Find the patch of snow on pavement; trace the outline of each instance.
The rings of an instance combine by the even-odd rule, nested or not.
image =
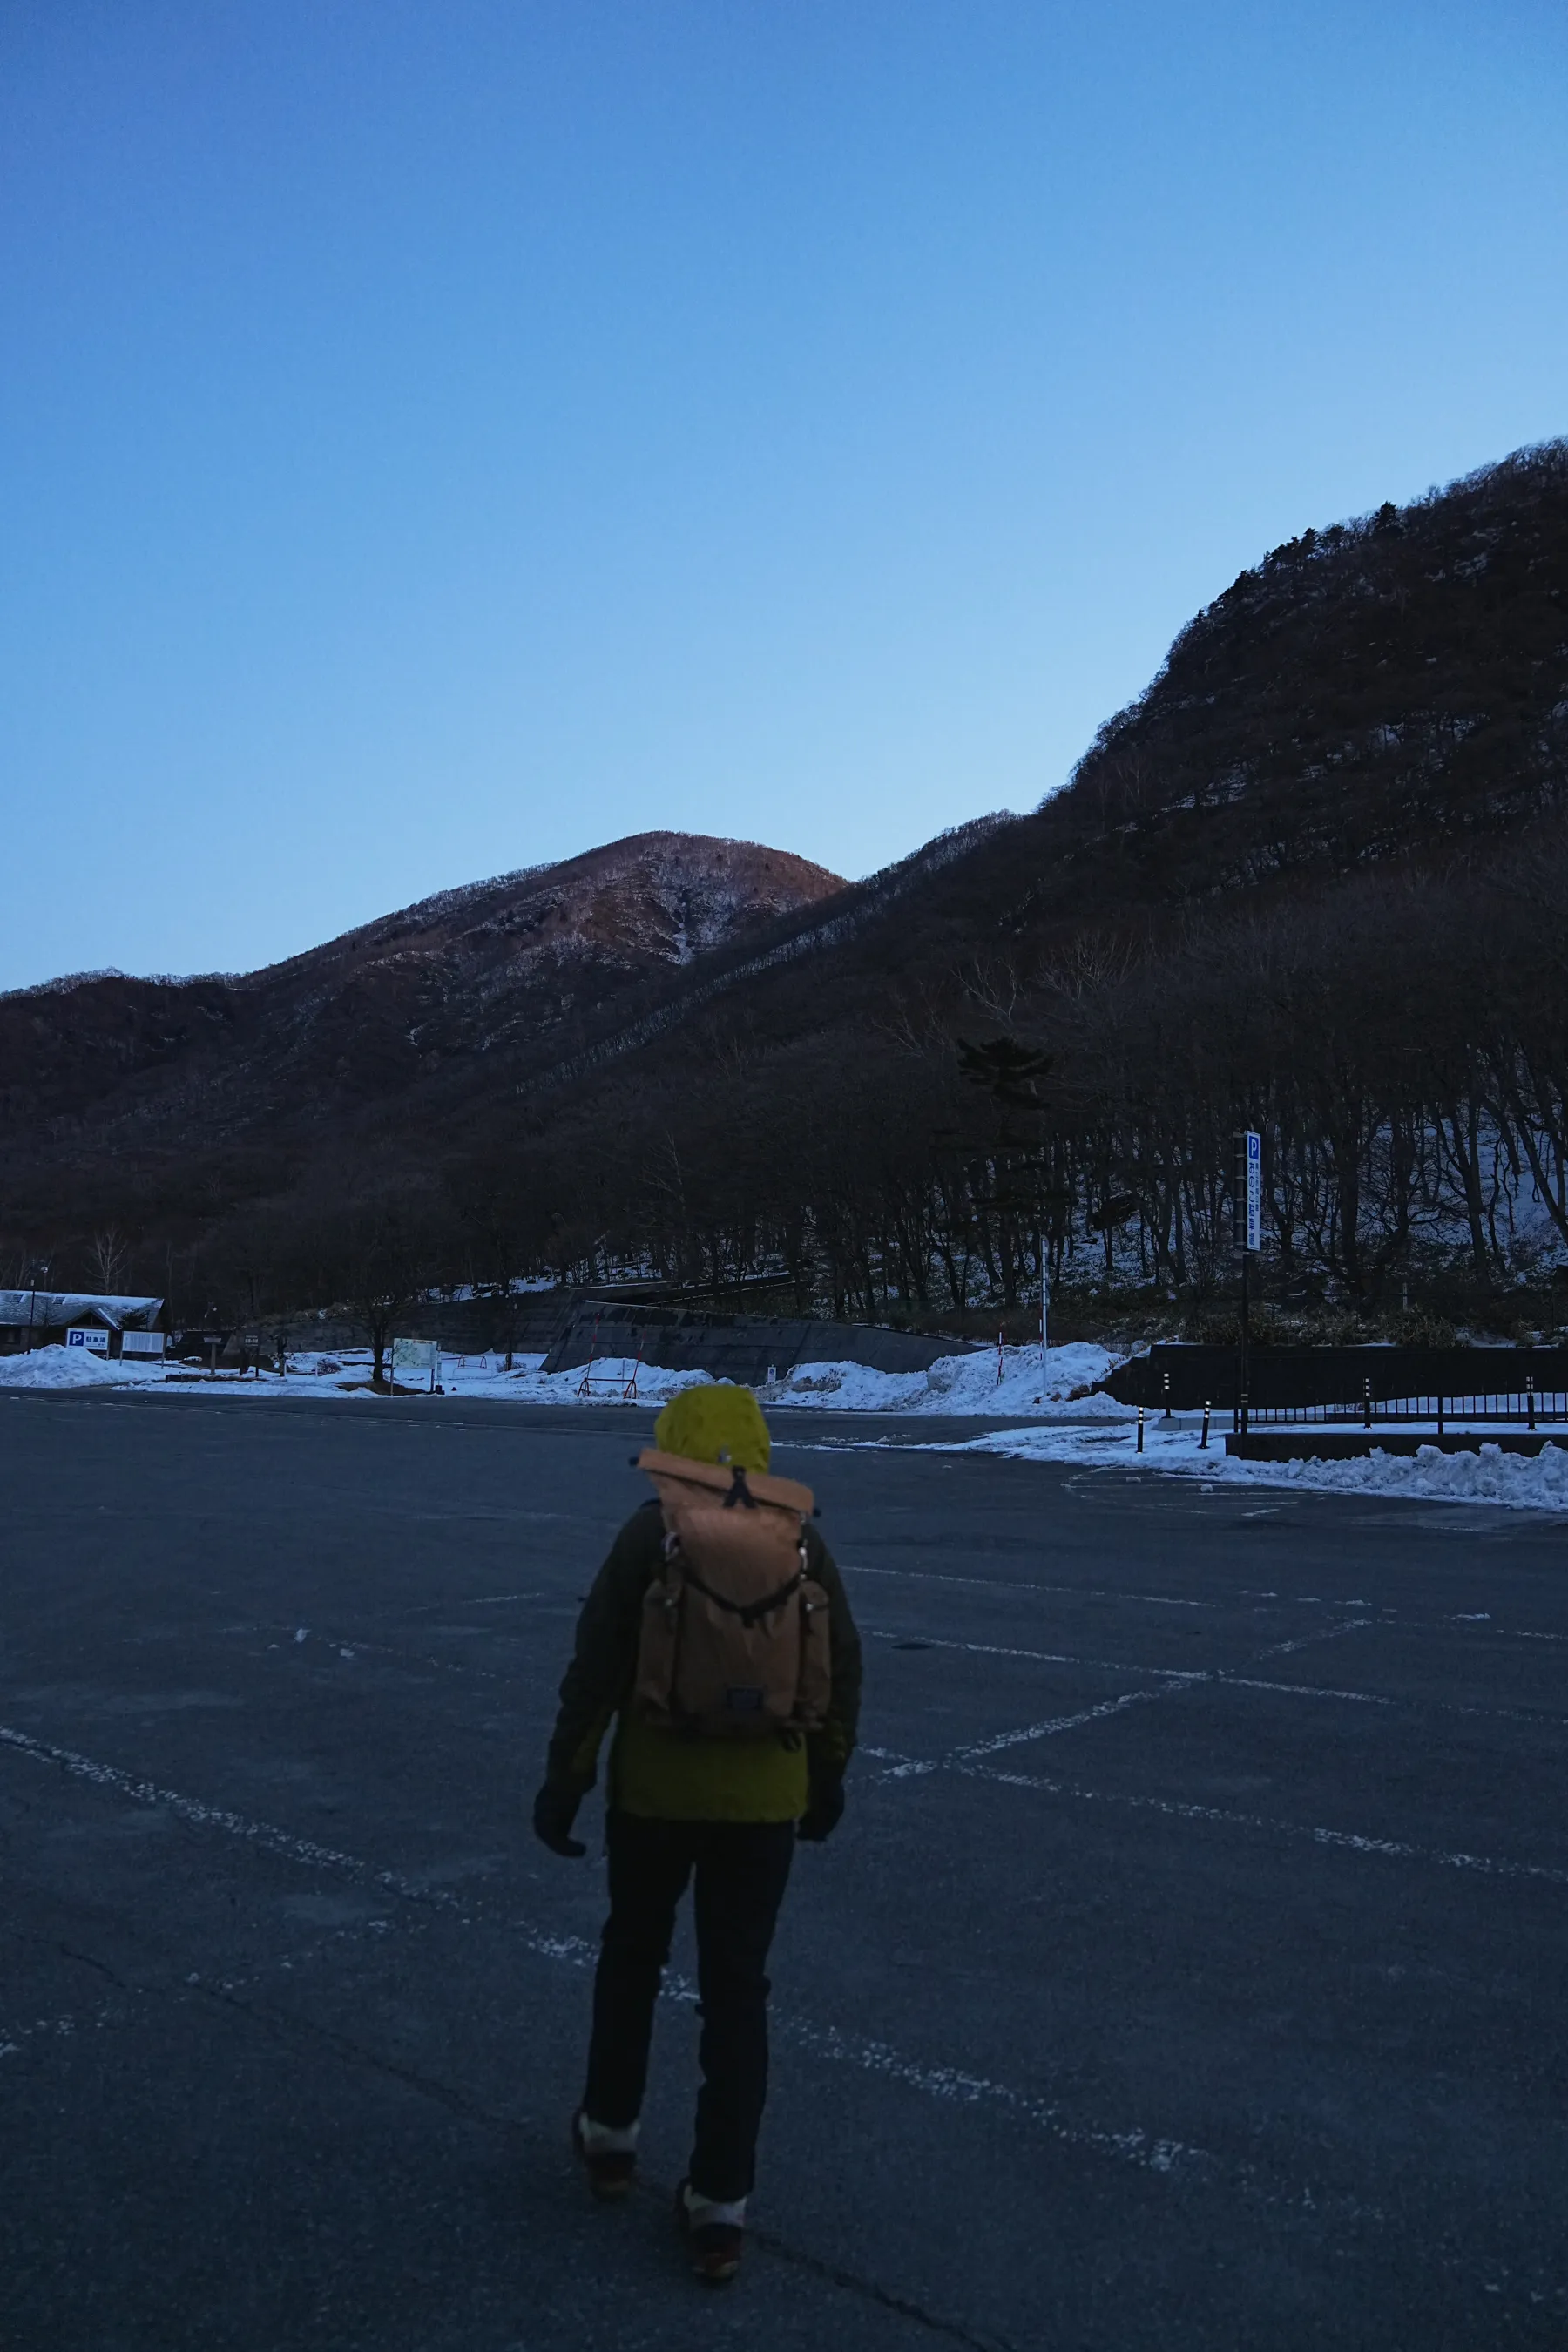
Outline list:
[[[1343,1460],[1246,1461],[1226,1455],[1222,1433],[1215,1431],[1208,1452],[1200,1451],[1197,1428],[1152,1421],[1146,1427],[1144,1454],[1137,1454],[1135,1432],[1122,1427],[997,1431],[942,1450],[993,1453],[1019,1459],[1071,1463],[1084,1467],[1142,1468],[1200,1479],[1210,1486],[1258,1486],[1568,1512],[1568,1447],[1547,1444],[1537,1456],[1506,1454],[1484,1440],[1479,1453],[1443,1454],[1436,1445],[1425,1445],[1415,1456],[1383,1454]]]

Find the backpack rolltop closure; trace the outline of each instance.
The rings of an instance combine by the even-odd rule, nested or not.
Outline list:
[[[645,1593],[633,1704],[639,1717],[659,1727],[700,1737],[751,1738],[816,1729],[826,1718],[832,1686],[827,1593],[811,1576],[804,1528],[816,1505],[811,1489],[793,1480],[649,1450],[637,1457],[658,1494],[665,1527],[662,1569]]]

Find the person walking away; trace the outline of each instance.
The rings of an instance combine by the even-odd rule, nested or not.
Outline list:
[[[715,2285],[733,2278],[740,2262],[768,2074],[766,1961],[797,1842],[829,1836],[844,1811],[843,1779],[856,1737],[861,1675],[860,1647],[838,1570],[814,1525],[811,1490],[769,1474],[771,1438],[757,1399],[746,1389],[708,1384],[681,1391],[658,1416],[654,1447],[637,1459],[656,1490],[620,1530],[584,1605],[533,1816],[535,1833],[556,1853],[580,1859],[587,1851],[572,1828],[613,1721],[605,1812],[609,1906],[595,1978],[586,2082],[572,2136],[595,2196],[617,2199],[633,2187],[655,2007],[679,1901],[690,1884],[698,1952],[700,2082],[690,2163],[677,2195],[677,2216],[696,2275]]]

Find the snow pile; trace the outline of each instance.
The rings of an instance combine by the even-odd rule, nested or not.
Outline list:
[[[136,1372],[85,1349],[53,1344],[27,1352],[0,1358],[0,1387],[51,1389],[118,1385],[125,1379],[137,1377]]]
[[[1195,1428],[1153,1423],[1147,1427],[1143,1455],[1135,1452],[1135,1432],[1120,1427],[1005,1431],[984,1434],[949,1450],[988,1452],[1019,1459],[1066,1462],[1086,1467],[1147,1468],[1200,1479],[1208,1485],[1284,1486],[1320,1491],[1561,1511],[1568,1510],[1568,1447],[1549,1444],[1535,1456],[1508,1454],[1484,1440],[1478,1453],[1447,1454],[1426,1444],[1414,1455],[1374,1454],[1345,1460],[1246,1461],[1225,1454],[1223,1436],[1215,1431],[1207,1452],[1201,1451]]]
[[[893,1413],[1082,1418],[1086,1412],[1120,1421],[1134,1411],[1091,1391],[1122,1359],[1092,1343],[1080,1342],[1050,1349],[1045,1376],[1037,1344],[1001,1349],[989,1349],[941,1358],[926,1371],[900,1374],[880,1372],[853,1362],[804,1363],[760,1391],[765,1403]]]

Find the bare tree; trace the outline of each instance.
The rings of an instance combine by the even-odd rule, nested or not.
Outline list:
[[[129,1255],[129,1245],[125,1235],[113,1224],[95,1233],[88,1254],[100,1293],[111,1296],[118,1294],[125,1278]]]

